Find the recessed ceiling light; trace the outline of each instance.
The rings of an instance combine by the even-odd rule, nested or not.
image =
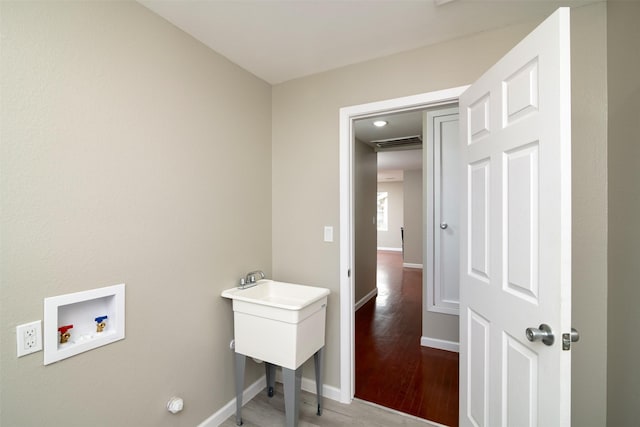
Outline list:
[[[387,121],[379,120],[374,122],[373,121],[373,125],[377,127],[383,127],[387,125],[388,123]]]

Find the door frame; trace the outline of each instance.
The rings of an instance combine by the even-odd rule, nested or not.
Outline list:
[[[339,116],[339,132],[340,218],[339,245],[340,261],[340,402],[345,403],[350,403],[354,397],[355,391],[355,294],[353,277],[354,259],[354,191],[353,187],[354,151],[353,124],[354,120],[380,114],[413,110],[449,104],[457,102],[459,97],[469,86],[465,85],[416,95],[357,105],[341,108]]]

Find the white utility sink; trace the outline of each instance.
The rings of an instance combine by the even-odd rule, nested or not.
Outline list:
[[[324,345],[327,296],[331,292],[324,288],[267,280],[259,280],[255,286],[245,289],[233,288],[222,291],[222,297],[233,299],[235,352],[290,369],[296,369]]]

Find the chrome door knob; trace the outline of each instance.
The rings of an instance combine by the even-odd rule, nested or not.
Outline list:
[[[542,341],[545,345],[550,346],[554,343],[554,336],[552,331],[550,327],[546,324],[542,324],[537,328],[527,328],[526,333],[527,339],[532,342],[538,341]]]
[[[571,348],[571,343],[579,341],[580,335],[579,337],[579,333],[575,328],[571,328],[571,332],[562,334],[562,340],[563,350],[570,350]]]
[[[575,342],[579,341],[580,335],[579,337],[579,333],[575,328],[571,328],[571,331],[570,336],[571,342]]]
[[[441,223],[440,226],[441,230],[442,228],[443,230],[448,228],[448,224],[446,223]]]

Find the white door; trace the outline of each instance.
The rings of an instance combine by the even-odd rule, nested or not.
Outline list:
[[[460,402],[460,426],[570,426],[570,351],[563,351],[562,333],[570,333],[571,298],[570,61],[569,9],[563,7],[546,20],[467,90],[460,98],[462,178],[463,196],[461,201]],[[556,339],[552,345],[528,340],[525,330],[542,324],[549,325]]]
[[[458,168],[460,159],[459,146],[459,120],[458,107],[425,112],[423,125],[426,135],[426,148],[423,153],[426,172],[423,177],[426,194],[424,207],[426,236],[424,253],[426,267],[424,276],[427,292],[427,309],[431,311],[457,315],[459,306],[459,219],[460,179]]]

